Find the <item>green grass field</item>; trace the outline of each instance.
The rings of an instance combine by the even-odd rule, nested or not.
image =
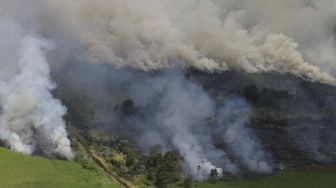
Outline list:
[[[336,188],[336,167],[311,166],[304,169],[295,169],[283,171],[275,175],[264,177],[250,179],[240,180],[222,180],[211,183],[212,182],[198,183],[194,183],[192,187],[195,188]]]
[[[68,161],[50,160],[39,157],[32,157],[13,152],[6,149],[0,148],[0,187],[9,188],[61,188],[78,188],[119,187],[119,185],[101,173],[83,169],[80,164]]]
[[[51,160],[39,157],[32,157],[13,152],[3,148],[0,148],[0,187],[13,188],[91,188],[108,187],[115,188],[120,187],[119,185],[101,173],[85,169],[83,169],[79,163],[67,161]],[[222,180],[214,182],[194,183],[192,187],[195,188],[336,188],[336,167],[312,166],[307,168],[286,170],[271,176],[265,177],[237,180],[238,179]],[[184,187],[179,185],[175,187]]]

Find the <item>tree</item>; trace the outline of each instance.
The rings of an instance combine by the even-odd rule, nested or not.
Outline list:
[[[129,149],[126,154],[126,166],[129,167],[133,166],[136,162],[139,157],[137,152],[135,150]]]
[[[124,101],[123,101],[121,105],[121,111],[123,114],[123,115],[127,116],[135,114],[136,110],[135,104],[134,103],[132,99],[128,99]]]
[[[174,183],[178,181],[182,175],[182,164],[181,159],[177,153],[172,151],[168,151],[163,157],[163,163],[159,166],[157,179],[156,184],[160,187],[165,187],[172,183]]]
[[[150,153],[150,154],[147,158],[145,164],[145,168],[147,172],[148,179],[149,179],[155,182],[157,178],[156,179],[157,175],[159,166],[162,162],[163,161],[163,157],[161,153],[156,151],[154,151]]]
[[[210,178],[211,180],[215,180],[219,175],[218,171],[216,170],[218,169],[212,169],[210,172]]]
[[[155,152],[151,153],[146,162],[146,168],[149,179],[153,180],[158,187],[162,187],[163,188],[168,186],[169,184],[177,182],[182,176],[182,161],[178,154],[175,152],[170,151],[164,154],[164,155],[159,152]]]
[[[118,150],[123,153],[126,153],[130,147],[128,140],[119,140],[118,145]]]
[[[185,179],[183,184],[184,186],[184,188],[192,188],[192,179],[188,177],[188,178]]]
[[[259,100],[259,95],[258,88],[254,85],[250,85],[246,87],[245,87],[243,92],[243,96],[249,101],[254,102],[252,103],[257,104]]]

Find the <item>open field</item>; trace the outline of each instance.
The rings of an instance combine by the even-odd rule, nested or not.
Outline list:
[[[272,176],[240,180],[222,180],[214,182],[200,183],[194,183],[192,187],[195,188],[336,188],[336,167],[330,167],[312,166],[307,168],[302,169],[298,169],[286,170]],[[183,187],[181,184],[178,188],[179,187]]]
[[[67,188],[77,188],[113,187],[120,187],[117,183],[113,182],[101,172],[96,172],[88,170],[82,168],[80,164],[74,162],[54,160],[45,159],[40,157],[35,157],[27,156],[7,150],[7,149],[0,148],[0,180],[1,184],[0,187],[12,188],[40,188],[38,187],[45,188],[60,188],[58,187]]]
[[[80,164],[74,162],[54,160],[45,159],[40,157],[35,157],[27,156],[7,150],[7,149],[0,148],[0,177],[1,187],[15,188],[19,188],[23,187],[28,188],[49,187],[47,188],[60,187],[83,188],[88,187],[92,188],[99,187],[119,187],[121,186],[114,182],[109,178],[104,176],[102,172],[98,172],[83,169]],[[286,170],[271,176],[247,179],[227,179],[214,182],[194,183],[192,187],[197,188],[282,188],[297,188],[301,187],[308,188],[332,188],[336,187],[336,167],[314,166],[303,168]],[[183,187],[183,185],[178,185],[174,187]]]

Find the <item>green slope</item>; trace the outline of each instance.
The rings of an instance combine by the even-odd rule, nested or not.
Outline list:
[[[58,187],[67,188],[77,188],[114,187],[120,187],[119,185],[101,173],[83,169],[80,164],[68,161],[50,160],[39,157],[32,157],[13,152],[3,148],[0,148],[0,187],[12,188],[40,188],[60,188]]]
[[[255,178],[251,179],[234,180],[223,180],[212,182],[194,183],[192,187],[195,188],[336,188],[336,167],[320,166],[312,166],[304,169],[291,169],[285,170],[277,174],[266,177]],[[176,187],[182,187],[181,185]]]
[[[52,160],[44,159],[46,158],[28,156],[13,152],[3,148],[0,148],[0,187],[13,188],[60,188],[86,188],[107,187],[116,188],[121,186],[107,177],[100,173],[82,168],[80,164],[68,161]],[[312,166],[302,169],[298,169],[286,170],[271,176],[251,179],[235,180],[223,180],[215,182],[194,183],[192,187],[195,188],[226,188],[297,188],[301,187],[308,188],[336,188],[336,167],[316,166]],[[184,186],[175,186],[179,188]]]

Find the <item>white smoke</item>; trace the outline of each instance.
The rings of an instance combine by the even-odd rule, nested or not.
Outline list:
[[[251,110],[245,101],[238,99],[231,99],[233,100],[226,101],[223,107],[219,111],[219,117],[217,128],[215,131],[222,139],[228,146],[229,151],[235,160],[239,160],[239,164],[251,171],[259,173],[271,173],[273,169],[269,154],[266,153],[259,142],[252,129],[248,128],[247,125],[249,124],[250,118]]]
[[[13,18],[26,27],[36,29],[40,34],[54,38],[56,42],[65,48],[86,49],[92,62],[108,62],[119,67],[128,66],[144,70],[153,70],[168,67],[178,62],[185,66],[192,67],[206,72],[221,71],[236,68],[255,73],[273,71],[283,73],[290,73],[306,79],[335,85],[336,68],[334,63],[336,59],[335,38],[336,3],[332,0],[284,0],[280,1],[272,0],[186,0],[182,2],[178,0],[80,0],[76,1],[60,0],[31,0],[23,2],[16,0],[0,0],[0,16]],[[69,50],[60,51],[67,53]]]
[[[61,103],[61,102],[53,97],[50,91],[55,88],[55,84],[50,81],[49,74],[49,67],[44,55],[44,49],[50,46],[49,42],[43,39],[25,34],[19,26],[12,22],[0,21],[1,43],[1,51],[4,50],[0,57],[1,65],[1,70],[10,72],[7,77],[0,80],[0,104],[1,108],[0,117],[0,138],[12,149],[19,152],[30,154],[38,150],[48,156],[57,155],[71,160],[73,156],[65,128],[65,124],[62,118],[66,112],[66,108]],[[6,54],[7,49],[10,53]],[[15,66],[14,70],[10,69]]]
[[[219,166],[222,162],[226,161],[230,163],[224,151],[215,148],[212,143],[210,134],[203,133],[197,134],[194,130],[200,130],[205,123],[204,120],[208,117],[214,115],[215,109],[214,103],[204,91],[197,85],[186,80],[180,71],[174,72],[169,71],[160,76],[149,79],[142,83],[134,83],[136,88],[131,88],[131,94],[137,102],[150,104],[152,99],[158,94],[160,95],[160,100],[157,108],[154,113],[149,112],[148,120],[140,123],[144,130],[137,139],[139,143],[143,143],[144,150],[150,148],[149,146],[159,145],[168,149],[176,149],[182,155],[185,160],[184,167],[187,173],[199,180],[206,179],[212,169],[217,169],[220,174],[222,174],[222,170]],[[158,141],[152,139],[154,134],[159,138]],[[150,129],[151,135],[147,134]],[[237,170],[235,166],[231,168]],[[219,160],[218,162],[213,159]]]
[[[258,0],[254,1],[244,0],[186,0],[182,2],[178,0],[99,0],[95,1],[85,0],[76,1],[60,0],[49,0],[42,3],[50,15],[45,17],[55,17],[54,22],[82,45],[87,47],[92,61],[98,61],[109,62],[120,67],[130,66],[144,70],[158,69],[170,66],[179,60],[183,65],[210,72],[237,68],[253,73],[273,71],[283,73],[290,73],[309,80],[332,84],[336,84],[334,63],[336,55],[333,28],[336,17],[336,3],[332,0],[294,0],[274,1]],[[43,28],[46,33],[53,33],[57,28],[48,25]]]
[[[156,146],[160,146],[163,151],[168,150],[177,150],[184,159],[184,168],[187,173],[197,180],[203,180],[208,178],[211,170],[216,168],[220,175],[227,174],[239,175],[246,172],[261,173],[270,173],[273,169],[271,158],[264,150],[258,140],[253,131],[248,128],[249,120],[250,108],[243,100],[233,99],[226,99],[223,107],[217,112],[216,102],[199,86],[186,78],[180,70],[168,70],[160,73],[154,76],[141,76],[134,73],[130,78],[126,70],[114,74],[121,80],[120,87],[116,84],[109,87],[116,91],[123,92],[122,96],[129,96],[139,108],[140,114],[135,114],[121,118],[127,120],[112,122],[110,126],[112,129],[122,123],[121,132],[126,132],[127,137],[135,141],[143,151],[147,151]],[[116,119],[122,115],[114,113]],[[215,146],[215,142],[223,146],[221,147]],[[100,111],[99,106],[95,111]],[[125,79],[124,75],[128,75]]]

